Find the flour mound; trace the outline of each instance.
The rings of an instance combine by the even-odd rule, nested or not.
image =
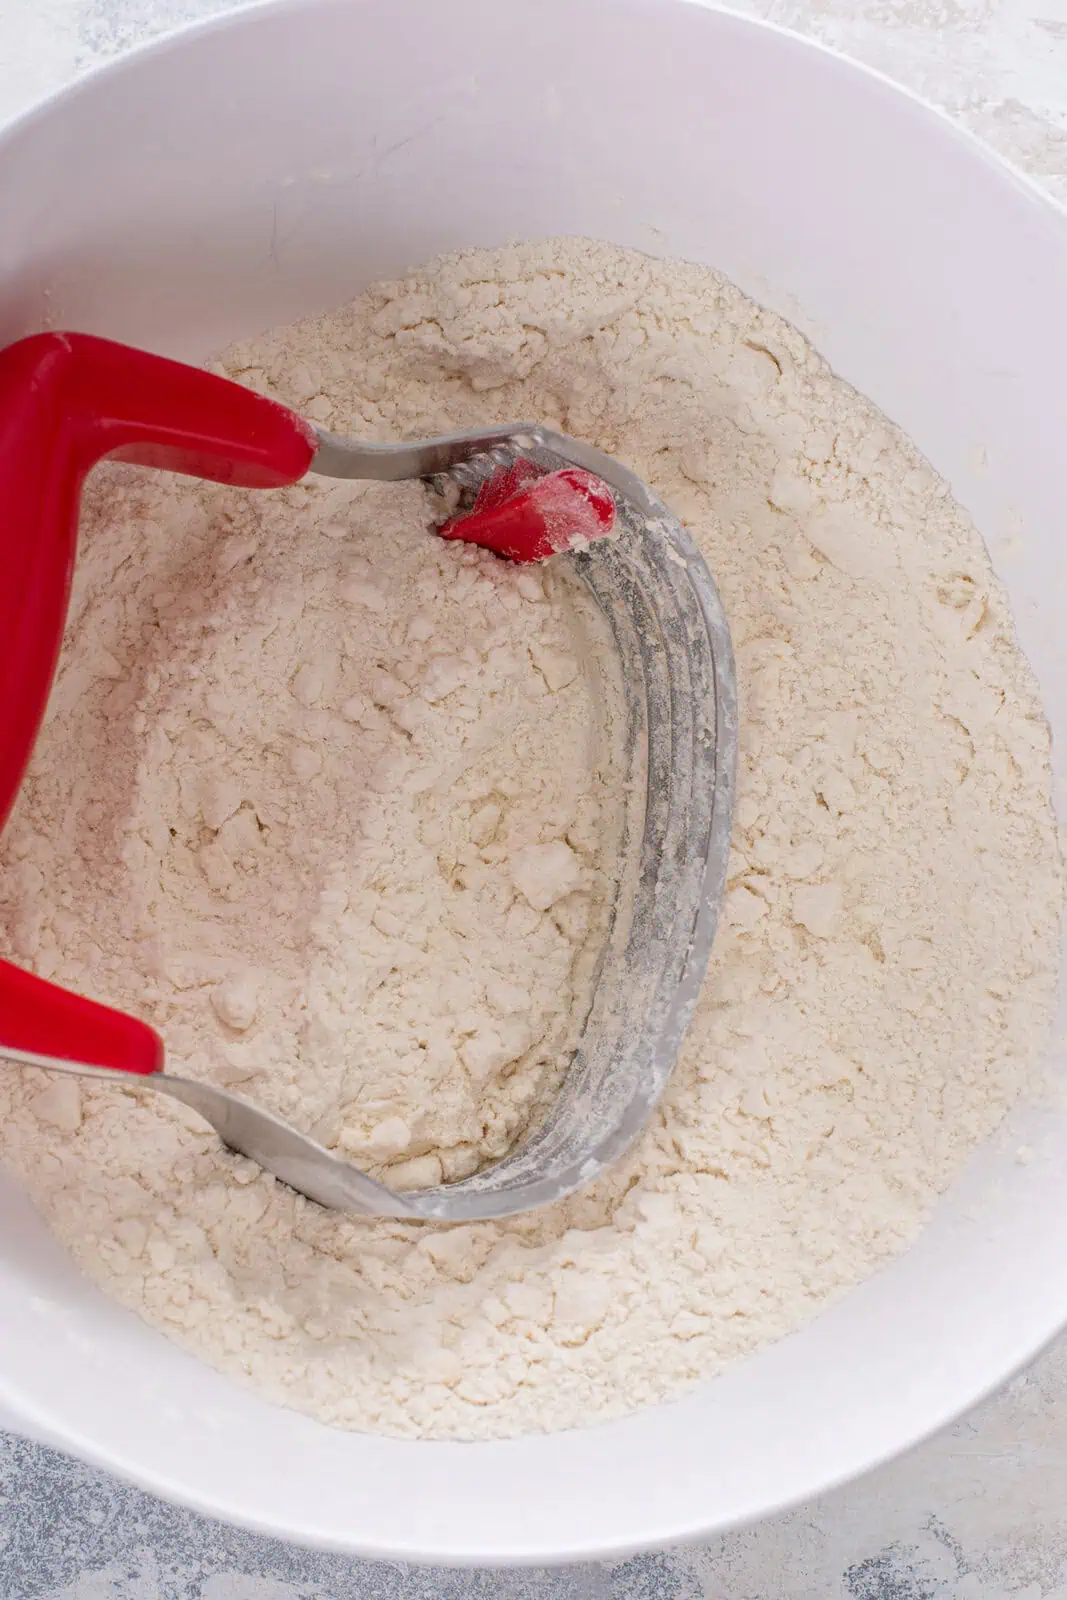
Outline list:
[[[1031,1080],[1052,1011],[1062,890],[1042,709],[980,539],[910,442],[828,368],[794,330],[705,269],[571,239],[458,256],[369,291],[347,309],[232,350],[219,366],[344,434],[411,437],[530,415],[622,457],[684,517],[719,581],[737,648],[742,720],[738,805],[725,914],[707,983],[667,1099],[635,1152],[589,1191],[532,1217],[441,1230],[327,1214],[224,1150],[191,1112],[25,1071],[0,1078],[0,1151],[89,1275],[152,1322],[262,1394],[343,1426],[430,1437],[489,1437],[580,1424],[678,1393],[809,1317],[914,1239],[934,1200]],[[38,971],[144,1014],[164,1031],[174,1064],[271,1106],[398,1186],[459,1176],[509,1147],[555,1091],[583,1011],[610,872],[614,773],[605,714],[609,646],[554,579],[432,538],[420,488],[316,484],[261,496],[106,468],[90,491],[73,614],[48,722],[0,859],[1,948]]]

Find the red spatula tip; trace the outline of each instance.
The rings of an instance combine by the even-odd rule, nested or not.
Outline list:
[[[437,529],[442,537],[474,543],[517,562],[536,562],[582,546],[611,532],[615,519],[615,502],[607,485],[594,474],[575,466],[544,474],[533,463],[522,459],[493,476],[481,487],[472,511],[451,518]]]

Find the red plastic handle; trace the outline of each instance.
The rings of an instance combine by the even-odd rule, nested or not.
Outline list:
[[[47,702],[63,633],[76,547],[78,504],[83,481],[92,464],[107,456],[253,488],[295,483],[307,470],[317,445],[311,426],[279,404],[213,374],[86,334],[51,333],[32,336],[0,351],[0,828],[5,823],[26,767]]]
[[[143,1075],[163,1070],[164,1043],[151,1027],[133,1017],[67,991],[6,962],[0,961],[0,1046],[51,1057]]]
[[[281,405],[216,375],[86,334],[50,333],[32,336],[0,351],[0,829],[10,813],[43,717],[59,653],[75,556],[80,490],[89,468],[107,456],[246,487],[277,487],[296,482],[308,470],[317,442],[311,426]],[[71,994],[0,961],[0,1045],[137,1072],[157,1071],[162,1064],[162,1042],[147,1025]]]

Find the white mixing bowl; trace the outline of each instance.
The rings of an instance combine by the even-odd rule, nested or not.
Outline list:
[[[194,28],[131,55],[39,108],[0,137],[0,344],[51,321],[196,358],[232,338],[347,299],[369,280],[457,246],[578,233],[713,264],[808,333],[833,365],[908,431],[965,503],[1003,564],[1024,645],[1040,677],[1061,753],[1067,746],[1067,653],[1061,460],[1067,440],[1067,216],[941,116],[874,75],[776,30],[680,0],[290,0]],[[981,1156],[912,1251],[810,1326],[683,1399],[601,1427],[498,1444],[420,1444],[342,1433],[256,1400],[166,1342],[85,1284],[12,1186],[0,1191],[0,1402],[16,1425],[164,1495],[228,1520],[321,1547],[456,1563],[540,1562],[600,1555],[697,1535],[767,1513],[872,1466],[947,1421],[1004,1378],[1067,1321],[1067,1109],[1027,1112]],[[1015,1159],[1022,1140],[1037,1153],[1030,1165]]]

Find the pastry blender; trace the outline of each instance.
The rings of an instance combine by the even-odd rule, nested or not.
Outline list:
[[[149,1025],[0,961],[0,1056],[11,1062],[165,1094],[194,1109],[228,1145],[324,1207],[372,1216],[451,1222],[501,1217],[546,1205],[589,1183],[622,1154],[644,1127],[669,1079],[705,973],[723,892],[729,843],[737,732],[735,676],[729,633],[712,577],[677,517],[626,467],[586,445],[534,424],[515,424],[412,443],[368,444],[329,435],[281,405],[217,375],[91,336],[45,332],[0,350],[0,823],[11,810],[43,716],[60,648],[75,557],[80,486],[93,463],[107,456],[252,488],[288,486],[308,474],[375,480],[428,479],[460,486],[460,509],[439,531],[519,560],[565,561],[607,620],[620,658],[625,707],[624,808],[618,882],[587,1014],[563,1087],[544,1121],[503,1159],[460,1181],[428,1189],[396,1193],[276,1117],[234,1093],[166,1071],[163,1040]]]

